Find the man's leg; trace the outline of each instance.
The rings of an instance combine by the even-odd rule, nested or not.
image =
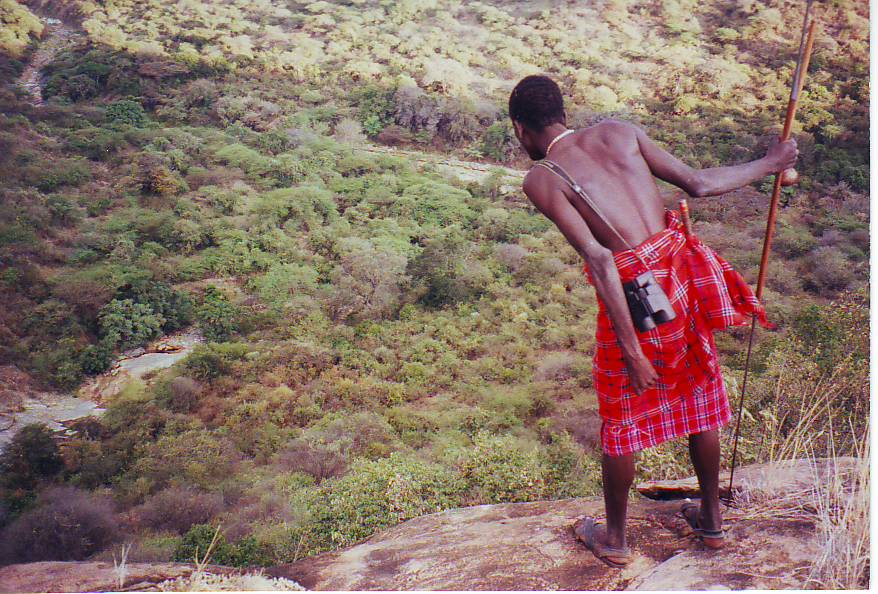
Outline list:
[[[629,489],[633,481],[635,467],[633,454],[618,456],[609,456],[603,453],[602,464],[602,479],[607,519],[606,536],[606,544],[612,547],[624,548],[626,544],[625,535],[625,529]]]
[[[719,430],[713,430],[689,435],[689,446],[691,459],[698,479],[702,495],[699,516],[699,525],[705,529],[721,529],[722,519],[719,498],[719,481],[720,453]]]

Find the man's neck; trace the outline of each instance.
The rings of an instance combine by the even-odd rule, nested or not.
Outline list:
[[[549,144],[559,135],[569,129],[564,124],[558,123],[553,123],[543,129],[537,138],[537,145],[544,158],[545,158]]]

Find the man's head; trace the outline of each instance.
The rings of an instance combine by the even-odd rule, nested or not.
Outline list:
[[[541,75],[531,75],[522,79],[514,88],[509,99],[509,114],[512,121],[516,136],[531,158],[537,160],[544,157],[537,143],[542,136],[545,128],[553,124],[560,124],[566,127],[566,117],[560,88],[551,78]]]

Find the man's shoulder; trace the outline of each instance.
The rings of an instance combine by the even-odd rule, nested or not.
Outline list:
[[[630,135],[636,133],[636,131],[640,129],[638,125],[628,121],[612,118],[607,118],[596,124],[593,128],[597,131],[604,133],[618,136],[623,135]]]
[[[522,186],[524,193],[530,196],[535,192],[537,188],[543,181],[542,176],[545,172],[543,167],[538,165],[535,162],[525,174]]]

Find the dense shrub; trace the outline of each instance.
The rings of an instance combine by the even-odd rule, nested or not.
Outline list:
[[[93,98],[105,92],[136,96],[142,92],[141,81],[132,53],[112,51],[104,48],[94,49],[87,44],[80,44],[62,52],[45,69],[46,83],[43,88],[43,95],[46,99],[57,96],[74,102]]]
[[[107,160],[126,144],[124,136],[118,132],[104,128],[98,128],[93,125],[76,130],[72,130],[67,136],[67,145],[70,149],[96,161],[103,161]]]
[[[156,530],[172,531],[184,535],[194,525],[207,523],[224,510],[223,496],[218,493],[208,493],[189,487],[172,487],[162,491],[151,497],[142,505],[134,509],[134,513],[140,526]]]
[[[536,449],[523,449],[512,435],[495,435],[482,431],[474,436],[473,446],[463,451],[456,462],[463,479],[468,487],[468,500],[469,504],[494,503],[513,501],[526,501],[545,498],[548,488],[546,472],[542,465]]]
[[[453,230],[427,240],[424,250],[408,265],[407,272],[419,288],[420,299],[424,304],[435,307],[475,299],[483,292],[491,278],[491,272],[475,258],[473,247],[458,230]]]
[[[137,162],[136,178],[142,193],[168,197],[180,194],[189,190],[187,183],[181,176],[179,172],[171,169],[163,157],[152,153],[142,153]]]
[[[116,124],[138,127],[142,127],[146,120],[146,115],[141,104],[135,101],[127,100],[119,100],[107,106],[106,111],[106,117],[109,122]]]
[[[171,485],[187,485],[196,486],[206,489],[219,482],[230,473],[240,459],[240,454],[232,445],[229,440],[217,434],[202,429],[191,429],[178,434],[164,434],[158,440],[143,447],[143,454],[130,469],[131,477],[142,481],[147,493],[157,491]]]
[[[851,268],[850,263],[837,249],[827,246],[822,246],[815,249],[803,258],[802,267],[804,287],[819,294],[830,294],[850,287],[855,279],[855,275]]]
[[[357,321],[390,317],[398,307],[403,288],[409,280],[405,273],[407,261],[405,256],[387,249],[376,248],[368,239],[346,238],[339,241],[340,261],[333,273],[331,280],[333,289],[329,305],[330,313],[335,320],[343,321],[349,318]]]
[[[83,559],[112,543],[118,537],[118,525],[111,502],[71,486],[54,486],[39,495],[35,508],[24,513],[0,532],[0,559],[4,563],[19,563],[49,560],[66,561]]]
[[[162,331],[168,333],[185,327],[192,321],[194,316],[193,305],[188,294],[176,290],[165,283],[144,279],[135,279],[117,289],[116,300],[130,299],[137,303],[149,306],[155,314],[164,320],[161,327]]]
[[[197,379],[210,380],[228,373],[232,370],[234,362],[243,359],[249,350],[246,345],[234,343],[224,344],[199,344],[183,362],[183,366]]]
[[[78,186],[91,179],[91,171],[84,159],[66,159],[53,163],[51,167],[37,166],[29,167],[32,184],[43,192],[52,192],[62,187],[69,186]]]
[[[168,405],[171,410],[182,413],[189,413],[195,408],[203,391],[203,387],[196,380],[183,376],[175,378],[169,382],[167,386],[168,400]]]
[[[347,469],[347,464],[342,445],[335,443],[322,443],[300,438],[291,441],[281,450],[276,454],[273,461],[276,466],[288,472],[303,472],[313,477],[318,484],[326,479],[341,476]]]
[[[14,512],[20,510],[30,501],[32,491],[41,483],[58,475],[64,467],[53,432],[45,424],[33,423],[22,427],[0,453],[0,497],[8,510]]]
[[[195,314],[199,322],[199,326],[205,338],[209,341],[219,342],[226,341],[238,328],[241,313],[239,308],[231,302],[221,290],[213,286],[208,286],[203,296],[202,303],[197,308]]]
[[[425,462],[394,452],[388,458],[371,461],[362,459],[354,461],[348,473],[341,477],[324,481],[321,486],[316,508],[312,510],[314,521],[315,538],[325,547],[336,547],[349,545],[383,528],[417,516],[457,506],[462,485],[454,473],[439,465]]]
[[[100,335],[110,343],[124,349],[140,346],[161,334],[162,327],[166,321],[163,315],[154,311],[149,304],[135,302],[131,299],[114,299],[100,310],[99,317]]]

